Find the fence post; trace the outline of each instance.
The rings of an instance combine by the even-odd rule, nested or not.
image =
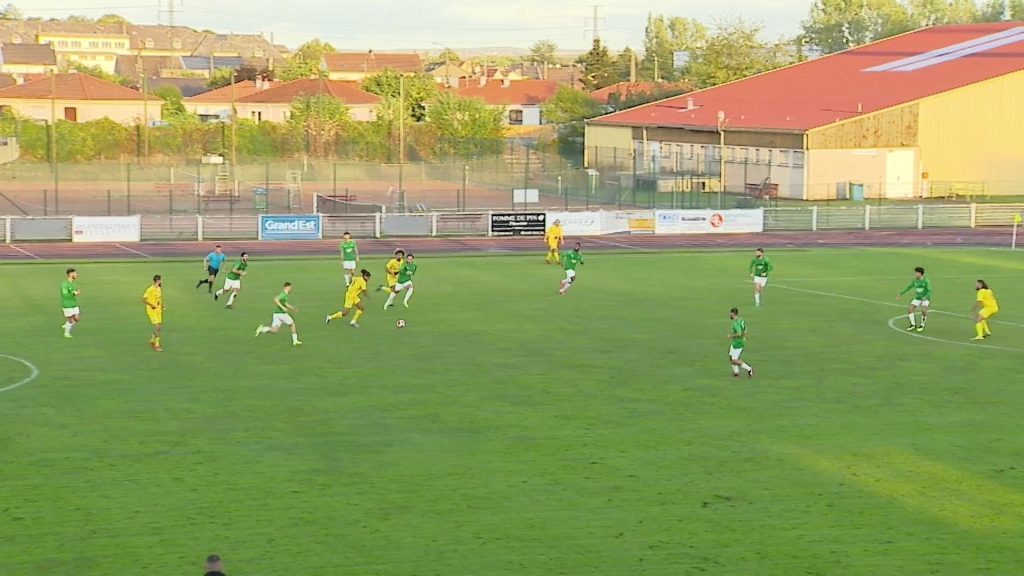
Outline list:
[[[492,226],[493,224],[493,211],[487,211],[487,236],[492,238],[493,234]]]
[[[168,190],[168,202],[169,210],[168,215],[173,216],[174,209],[173,202],[173,187]]]
[[[131,215],[131,162],[126,165],[126,215]]]
[[[107,215],[110,216],[112,215],[112,197],[111,190],[107,188]]]
[[[197,224],[197,241],[204,241],[204,221],[202,215],[196,214]]]
[[[811,231],[817,231],[818,227],[818,207],[819,206],[815,205],[811,207]]]
[[[865,204],[864,209],[864,230],[870,230],[870,219],[871,207],[869,204]]]
[[[375,213],[374,228],[374,238],[381,238],[381,225],[382,215],[379,213]]]
[[[917,229],[923,229],[924,217],[924,206],[921,204],[918,205],[917,222]]]
[[[976,228],[977,214],[977,204],[972,202],[970,205],[970,228]]]
[[[48,216],[48,190],[44,188],[43,193],[43,202],[44,216]]]
[[[9,215],[5,217],[5,223],[4,228],[5,234],[5,238],[4,240],[6,244],[11,244],[11,237],[12,233],[11,231],[12,219]]]
[[[438,215],[435,211],[435,213],[431,213],[431,237],[436,237],[437,235]]]

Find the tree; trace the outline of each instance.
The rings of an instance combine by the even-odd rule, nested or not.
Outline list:
[[[230,68],[219,68],[221,69],[216,69],[211,73],[206,85],[211,90],[230,85],[235,77],[235,70]]]
[[[558,63],[556,56],[558,46],[554,41],[548,40],[539,40],[530,47],[530,52],[528,58],[530,62],[540,65],[551,66]]]
[[[116,74],[109,73],[98,66],[90,66],[74,60],[68,60],[61,68],[61,72],[65,73],[72,72],[87,74],[110,82],[129,87],[133,86],[134,82],[129,79]]]
[[[631,48],[627,46],[620,53],[616,58],[615,65],[615,76],[617,81],[623,82],[634,81],[639,79],[633,75],[636,71],[634,68],[638,59],[635,52]]]
[[[1009,11],[1009,19],[1013,21],[1020,21],[1024,20],[1024,0],[1010,0],[1008,5]]]
[[[1,8],[0,9],[0,20],[4,20],[17,21],[24,20],[24,15],[20,8],[11,3],[8,3]]]
[[[953,23],[967,23],[976,21],[979,15],[978,7],[973,0],[909,0],[909,12],[911,22],[914,28]]]
[[[186,110],[183,104],[183,97],[179,87],[172,85],[164,85],[157,88],[151,91],[153,95],[161,98],[164,102],[161,109],[161,119],[168,120],[179,115],[186,114]]]
[[[766,42],[761,39],[761,26],[751,24],[739,18],[719,25],[708,39],[704,48],[695,53],[687,68],[688,76],[699,87],[709,87],[770,70],[792,62],[785,46],[779,43]]]
[[[437,57],[436,61],[440,62],[457,64],[461,62],[461,56],[457,52],[450,48],[446,47]]]
[[[908,31],[914,28],[909,11],[899,0],[815,0],[808,17],[802,24],[804,38],[808,44],[816,48],[825,55]]]
[[[307,154],[318,157],[327,157],[335,155],[340,138],[351,131],[353,123],[349,110],[342,102],[327,94],[299,96],[292,104],[289,122],[296,134],[302,137]]]
[[[651,81],[673,80],[681,75],[681,71],[674,68],[674,53],[679,52],[693,52],[701,48],[707,40],[708,29],[700,22],[690,18],[678,17],[665,18],[661,15],[649,15],[645,30],[644,49],[645,54],[639,68],[640,78]]]
[[[595,38],[590,51],[580,57],[577,62],[584,67],[584,84],[587,89],[592,91],[616,83],[615,72],[615,64],[608,51],[599,38]]]
[[[107,26],[118,25],[128,23],[127,19],[119,15],[115,14],[106,14],[97,19],[96,23],[99,25],[109,25]]]
[[[329,43],[318,39],[313,39],[300,46],[288,60],[282,68],[278,76],[282,81],[289,81],[299,79],[325,77],[326,74],[321,65],[322,55],[335,52],[335,48]]]
[[[404,96],[406,107],[405,114],[417,122],[425,120],[426,114],[426,102],[437,94],[438,90],[437,83],[427,74],[404,75],[392,70],[387,70],[368,77],[362,82],[362,89],[366,91],[396,102],[400,99],[402,78],[404,77]]]
[[[501,107],[492,107],[481,100],[461,98],[449,92],[442,92],[431,102],[427,124],[437,137],[439,150],[444,153],[453,154],[463,157],[498,150],[503,142],[505,109]]]
[[[587,93],[567,86],[560,86],[553,97],[542,105],[542,113],[546,122],[553,124],[565,124],[577,122],[595,117],[602,113],[601,105]]]

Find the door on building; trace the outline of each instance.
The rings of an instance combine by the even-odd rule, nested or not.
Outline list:
[[[73,107],[64,107],[64,119],[69,122],[77,122],[77,108]]]
[[[909,198],[914,197],[916,169],[916,151],[912,149],[888,150],[886,161],[886,171],[885,194],[886,198]]]

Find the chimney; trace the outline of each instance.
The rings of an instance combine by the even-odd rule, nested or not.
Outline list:
[[[692,97],[688,97],[686,103],[687,101],[687,110],[692,110],[695,108],[694,101]]]
[[[479,78],[479,87],[485,87],[487,83],[487,79],[486,72]]]
[[[857,111],[858,113],[862,113],[863,111],[863,107],[861,102],[858,102],[857,107]]]
[[[511,82],[509,78],[504,78],[502,81],[502,88],[507,88],[509,87]]]

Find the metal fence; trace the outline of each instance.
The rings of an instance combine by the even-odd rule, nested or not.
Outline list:
[[[768,208],[764,211],[764,231],[895,230],[907,230],[931,228],[964,228],[1012,226],[1016,216],[1024,213],[1024,204],[993,204],[976,203],[965,205],[868,206],[852,207],[790,207]],[[141,237],[143,241],[172,240],[249,240],[258,238],[258,216],[235,214],[231,215],[141,215]],[[6,243],[44,240],[71,241],[71,217],[0,216],[0,235]],[[429,221],[429,236],[489,236],[492,211],[467,211],[463,212],[428,212],[415,215]],[[382,237],[387,235],[387,219],[406,216],[375,213],[322,215],[323,238],[339,238],[347,230],[357,237]]]

